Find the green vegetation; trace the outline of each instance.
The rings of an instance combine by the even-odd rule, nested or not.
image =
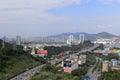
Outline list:
[[[100,44],[98,48],[94,49],[97,50],[104,50],[104,45],[102,44]]]
[[[90,47],[94,45],[95,44],[93,44],[89,41],[85,41],[83,44],[73,45],[71,47],[67,46],[57,47],[52,46],[48,47],[45,47],[44,49],[49,51],[48,57],[51,57],[53,55],[57,55],[61,52],[67,51],[71,51],[71,53],[75,51],[76,52],[81,50],[81,49]]]
[[[76,76],[77,76],[79,80],[82,80],[85,76],[86,72],[87,74],[88,68],[86,65],[83,65],[81,66],[77,69],[72,71],[71,75]]]
[[[86,61],[86,65],[89,67],[95,64],[96,60],[95,56],[91,53],[89,52],[88,51],[86,55],[87,55]],[[83,54],[85,54],[84,52]]]
[[[82,46],[82,48],[88,48],[94,46],[93,42],[92,44],[91,41],[88,40],[84,42]]]
[[[52,55],[56,55],[63,51],[66,51],[67,48],[70,48],[68,47],[64,48],[60,47],[56,47],[53,46],[49,47],[45,47],[44,49],[49,51],[48,57],[51,57]]]
[[[58,71],[62,68],[54,66],[46,65],[46,66],[42,68],[40,72],[35,74],[30,80],[79,80],[77,79],[78,77],[70,75],[70,74],[65,73],[61,71]]]
[[[87,72],[89,68],[90,67],[94,65],[96,61],[96,60],[95,56],[91,53],[89,52],[85,52],[87,53],[81,53],[87,55],[86,60],[86,64],[85,64],[81,66],[77,69],[73,71],[72,70],[72,75],[75,76],[76,76],[80,79],[78,80],[82,80],[85,76],[85,75]]]
[[[73,70],[71,74],[65,73],[61,71],[58,71],[62,68],[54,66],[46,65],[46,66],[42,68],[42,70],[38,73],[37,73],[30,79],[33,80],[80,80],[84,78],[86,73],[87,73],[87,67],[85,65],[78,68],[79,69]]]
[[[111,71],[111,70],[105,73],[102,73],[101,77],[98,78],[98,80],[105,80],[103,79],[108,80],[120,80],[120,71],[118,70]]]
[[[98,61],[94,68],[93,67],[92,73],[94,73],[94,72],[98,67],[100,62],[98,58]]]
[[[120,48],[118,47],[114,47],[111,49],[116,49],[120,50]]]
[[[15,46],[18,48],[14,49],[13,50],[12,44],[6,43],[5,44],[6,47],[5,48],[1,48],[2,41],[0,39],[0,80],[7,80],[16,75],[29,69],[36,66],[41,64],[44,60],[45,63],[44,59],[41,58],[37,59],[34,58],[30,55],[23,51],[21,46]]]
[[[86,78],[85,74],[87,73],[88,69],[91,65],[94,65],[96,60],[94,55],[91,54],[87,52],[82,54],[86,54],[87,56],[86,62],[87,60],[86,64],[85,64],[81,66],[77,69],[73,70],[71,74],[68,74],[63,72],[61,67],[56,66],[46,65],[46,66],[42,68],[40,72],[35,74],[31,79],[32,80],[82,80],[85,76]]]
[[[43,67],[41,71],[45,72],[44,71],[50,72],[57,73],[60,68],[61,70],[61,67],[57,66],[45,65],[47,66]]]
[[[97,69],[98,72],[102,70],[102,63],[101,61],[99,66],[98,67],[98,71]]]
[[[102,59],[105,60],[117,59],[118,60],[119,59],[118,54],[110,54],[107,56],[102,56]]]
[[[120,71],[118,70],[114,70],[113,72],[110,68],[108,71],[108,72],[101,73],[101,76],[97,79],[100,80],[120,80],[120,76],[118,75],[120,75]],[[110,54],[107,56],[102,56],[102,59],[105,60],[109,60],[110,61],[112,59],[117,59],[118,61],[119,57],[118,59],[118,54]],[[100,67],[101,69],[102,64],[102,62]]]

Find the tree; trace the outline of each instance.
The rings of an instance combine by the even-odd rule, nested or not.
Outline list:
[[[84,66],[82,66],[75,70],[73,70],[71,74],[74,76],[82,77],[83,76],[87,73],[87,68],[84,64]]]

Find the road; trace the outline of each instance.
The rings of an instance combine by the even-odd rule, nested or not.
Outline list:
[[[9,80],[30,80],[30,79],[33,75],[41,70],[41,68],[45,66],[47,64],[43,64],[43,65],[38,66],[23,73],[22,73],[19,75]],[[50,61],[51,65],[53,65],[57,64],[63,60],[65,58],[62,58],[58,59]]]
[[[44,65],[41,65],[32,69],[29,70],[25,72],[20,74],[21,75],[18,75],[15,77],[9,80],[30,80],[31,77],[36,73],[40,71],[42,67],[46,65],[47,64],[42,64]],[[100,46],[98,45],[96,45],[88,49],[82,50],[79,52],[68,56],[70,56],[72,56],[77,55],[84,52],[90,51]],[[50,61],[51,65],[55,65],[59,63],[65,58],[68,57],[66,56],[64,57],[62,57],[62,58]]]
[[[90,68],[89,69],[87,74],[85,75],[91,78],[91,80],[97,80],[98,78],[101,74],[100,70],[98,73],[98,66],[97,69],[95,69],[94,73],[93,71],[94,67],[98,64],[99,67],[101,63],[101,58],[96,57],[96,63]]]

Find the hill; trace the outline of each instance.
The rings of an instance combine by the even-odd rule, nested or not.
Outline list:
[[[84,34],[85,35],[85,39],[88,40],[94,41],[95,40],[98,38],[107,38],[120,37],[116,35],[115,35],[105,32],[103,32],[95,34],[91,34],[83,32],[79,32],[75,33],[64,33],[57,35],[51,36],[47,36],[49,37],[53,38],[51,37],[60,38],[66,37],[67,39],[69,35],[73,35],[75,37],[73,38],[79,39],[80,35],[80,34]]]
[[[40,62],[35,59],[29,54],[26,54],[28,53],[22,50],[22,46],[16,46],[17,48],[15,51],[12,47],[12,44],[6,43],[5,44],[5,48],[3,48],[1,47],[2,45],[2,40],[0,40],[0,76],[0,80],[9,80],[9,79],[17,74],[18,74],[25,71],[25,70],[29,70],[28,69],[41,64]]]

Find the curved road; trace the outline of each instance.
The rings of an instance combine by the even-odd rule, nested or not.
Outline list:
[[[101,63],[101,58],[96,57],[96,63],[89,69],[87,74],[85,75],[91,78],[91,80],[97,80],[98,78],[101,74],[100,70],[98,73],[98,68],[97,66],[97,70],[96,68],[94,72],[92,72],[95,66],[98,64],[98,65],[99,67]],[[100,63],[98,63],[98,62],[99,62]]]

